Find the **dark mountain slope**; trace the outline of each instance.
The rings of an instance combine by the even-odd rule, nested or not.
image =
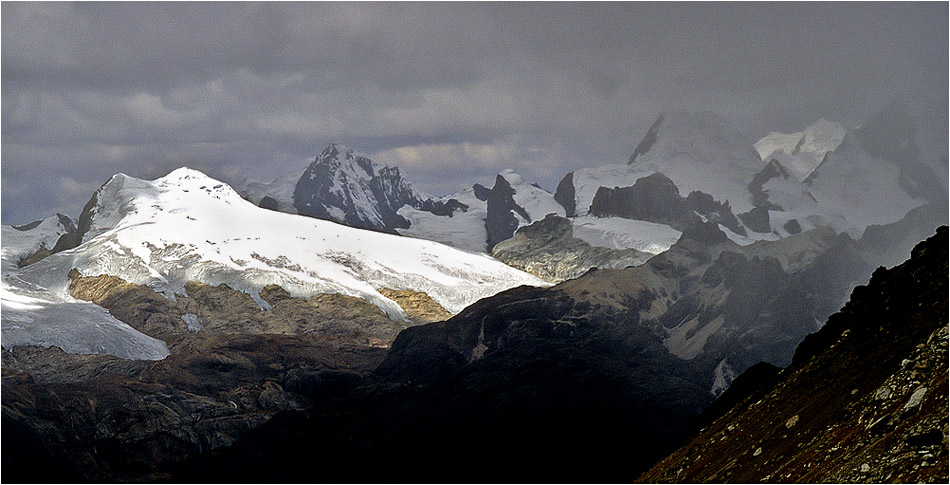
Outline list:
[[[855,288],[848,303],[821,330],[807,337],[796,351],[792,364],[774,377],[750,378],[765,387],[746,389],[747,396],[691,441],[640,478],[644,482],[902,482],[948,482],[948,386],[947,381],[948,309],[948,241],[946,225],[932,237],[916,246],[911,259],[895,268],[875,271],[868,285]]]
[[[231,449],[182,469],[176,477],[187,480],[243,481],[470,482],[617,482],[629,476],[629,468],[642,469],[682,436],[684,417],[693,416],[712,399],[704,388],[696,386],[685,365],[669,354],[657,339],[631,322],[621,323],[605,319],[590,321],[559,321],[555,316],[574,303],[569,299],[524,286],[483,301],[466,310],[467,317],[484,316],[482,330],[449,322],[429,325],[414,332],[403,332],[395,343],[393,353],[403,357],[412,348],[409,368],[398,356],[380,366],[377,377],[340,401],[323,400],[307,415],[289,415],[251,434]],[[492,341],[492,351],[482,354],[479,342]]]

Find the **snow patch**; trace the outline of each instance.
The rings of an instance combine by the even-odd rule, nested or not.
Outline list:
[[[633,249],[651,254],[658,254],[669,249],[680,237],[682,233],[667,225],[617,217],[602,217],[585,216],[572,219],[574,237],[578,238],[595,247],[602,247],[621,250],[626,249]]]

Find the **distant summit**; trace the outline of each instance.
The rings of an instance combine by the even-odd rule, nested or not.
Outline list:
[[[420,208],[430,197],[415,190],[411,183],[403,177],[398,167],[380,166],[368,158],[357,154],[349,147],[341,143],[330,143],[307,168],[297,182],[293,194],[293,204],[299,214],[340,222],[353,227],[393,232],[398,228],[409,227],[409,221],[395,213],[404,205]]]
[[[754,146],[764,162],[768,162],[774,159],[786,168],[800,181],[804,181],[822,161],[826,153],[834,150],[840,145],[848,131],[839,123],[820,119],[801,132],[788,134],[773,132],[756,142]]]

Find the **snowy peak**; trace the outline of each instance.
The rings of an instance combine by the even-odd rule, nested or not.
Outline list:
[[[906,107],[899,103],[893,103],[882,110],[874,114],[868,122],[854,130],[854,135],[862,143],[865,150],[873,156],[897,166],[900,171],[900,185],[911,197],[943,205],[947,200],[947,193],[931,167],[922,160],[920,150],[916,142],[916,122]]]
[[[510,169],[506,169],[497,175],[495,183],[488,196],[487,205],[487,212],[485,222],[487,233],[489,250],[496,244],[512,237],[517,230],[521,227],[542,219],[550,213],[564,217],[566,213],[564,207],[556,201],[554,195],[535,184],[527,183],[522,176]]]
[[[835,150],[827,153],[823,161],[804,182],[809,191],[826,213],[840,215],[847,224],[839,229],[846,230],[857,236],[869,225],[893,223],[901,219],[912,209],[926,202],[922,200],[916,200],[901,186],[902,172],[900,167],[869,153],[861,139],[856,133],[849,133]]]
[[[379,166],[370,159],[357,154],[349,147],[341,143],[330,143],[305,171],[296,183],[293,194],[293,204],[299,214],[340,222],[355,227],[390,232],[409,227],[409,221],[396,213],[402,206],[421,207],[430,197],[417,191],[402,175],[398,167]]]
[[[824,153],[834,150],[841,142],[847,132],[840,123],[818,119],[815,123],[806,128],[799,146],[796,147],[796,152],[801,153],[813,153],[820,154],[819,158],[823,157]]]
[[[826,153],[835,150],[841,143],[847,132],[840,123],[819,119],[802,132],[787,134],[773,132],[756,142],[754,146],[763,161],[777,160],[784,166],[789,169],[798,180],[803,181],[822,161]]]
[[[45,257],[54,252],[65,249],[76,238],[77,230],[75,223],[71,218],[62,214],[52,216],[26,224],[17,226],[2,226],[2,258],[4,272],[19,265],[23,266],[31,264]]]
[[[186,282],[194,280],[214,285],[224,283],[255,296],[267,284],[278,284],[295,296],[309,296],[316,293],[339,293],[366,299],[398,319],[403,313],[398,306],[378,292],[378,288],[407,289],[424,292],[454,313],[478,299],[519,284],[543,284],[540,280],[485,256],[468,253],[433,242],[358,229],[330,222],[274,212],[256,207],[239,196],[230,186],[191,169],[179,169],[157,180],[147,181],[125,176],[115,176],[99,190],[92,210],[93,229],[77,249],[50,257],[29,274],[43,280],[42,287],[64,287],[66,274],[73,267],[86,276],[109,274],[137,284],[148,285],[169,295],[181,290]],[[50,278],[61,278],[58,282],[46,281]]]
[[[692,113],[678,111],[662,113],[636,148],[628,163],[632,169],[644,175],[655,172],[663,173],[675,183],[683,194],[700,191],[730,204],[736,212],[744,212],[752,209],[751,196],[744,188],[761,168],[761,160],[750,142],[727,121],[714,113],[706,112]]]
[[[683,111],[675,111],[662,113],[635,150],[628,163],[633,164],[655,163],[660,161],[673,162],[687,155],[697,164],[719,164],[723,162],[743,164],[750,169],[757,168],[756,158],[749,141],[726,120],[713,112],[703,112],[691,113]]]

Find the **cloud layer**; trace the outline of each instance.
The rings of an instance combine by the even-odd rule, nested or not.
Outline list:
[[[665,109],[713,110],[731,120],[753,140],[773,130],[798,131],[821,116],[853,127],[893,99],[902,98],[917,109],[924,141],[935,158],[946,153],[948,87],[947,4],[935,3],[814,4],[478,3],[372,4],[350,3],[5,3],[2,8],[2,219],[5,224],[26,222],[59,211],[75,216],[96,187],[116,171],[151,178],[186,164],[232,183],[246,176],[263,180],[301,170],[329,141],[342,141],[380,162],[400,165],[420,189],[438,195],[475,181],[490,182],[498,170],[511,167],[551,190],[563,174],[577,167],[624,162],[659,112]]]

